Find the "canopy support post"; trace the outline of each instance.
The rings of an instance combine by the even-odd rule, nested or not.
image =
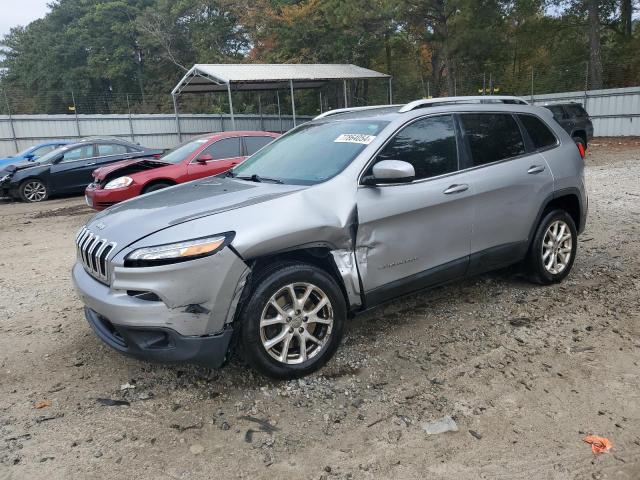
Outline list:
[[[276,94],[277,104],[278,115],[280,127],[280,132],[282,135],[283,131],[283,123],[281,113],[280,99],[278,90],[276,90]]]
[[[178,137],[180,144],[182,141],[182,135],[178,111],[176,94],[172,94],[173,105],[174,109],[174,113],[176,122],[176,126]]]
[[[319,90],[319,96],[320,110],[320,114],[324,113],[323,112],[323,107],[322,92],[323,91]]]
[[[293,124],[294,129],[297,125],[296,116],[295,103],[294,92],[293,81],[291,78],[289,81],[290,85],[291,101],[292,106]]]
[[[388,80],[388,89],[389,105],[393,104],[393,92],[392,83],[393,77],[390,76]]]
[[[229,104],[231,120],[232,130],[236,130],[235,121],[235,119],[233,107],[231,90],[231,86],[230,82],[228,83],[227,84],[227,88]]]
[[[344,102],[344,108],[348,108],[348,104],[347,89],[347,81],[345,80],[343,80],[343,84]]]

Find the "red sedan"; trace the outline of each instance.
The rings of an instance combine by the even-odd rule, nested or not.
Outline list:
[[[280,135],[262,131],[231,131],[233,132],[213,133],[198,137],[182,144],[167,153],[159,159],[151,158],[121,161],[97,169],[92,173],[94,180],[85,190],[85,197],[88,205],[97,210],[101,210],[117,203],[139,195],[189,181],[222,173],[232,168]]]

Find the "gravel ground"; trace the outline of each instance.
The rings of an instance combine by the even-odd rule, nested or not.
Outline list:
[[[640,140],[598,139],[589,152],[587,174],[590,196],[589,218],[572,274],[559,286],[543,287],[529,284],[512,268],[405,298],[351,321],[337,357],[319,373],[298,381],[272,383],[235,361],[218,372],[190,366],[153,365],[122,357],[102,344],[90,331],[71,285],[70,268],[74,260],[73,236],[91,214],[79,198],[57,199],[38,205],[0,202],[0,479],[184,478],[431,479],[639,479],[640,470]],[[613,444],[611,452],[595,456],[583,439],[589,432],[609,438]],[[455,420],[459,431],[428,435],[422,426],[449,415]],[[98,399],[127,401],[126,405],[102,405]]]

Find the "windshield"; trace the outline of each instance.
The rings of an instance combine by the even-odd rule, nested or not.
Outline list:
[[[233,170],[233,176],[246,177],[257,176],[281,181],[284,183],[309,185],[322,182],[338,174],[365,148],[388,123],[383,121],[361,121],[352,120],[304,124],[260,150]]]
[[[168,152],[160,158],[161,161],[169,163],[175,164],[179,163],[187,158],[191,154],[202,146],[210,140],[206,139],[197,139],[195,140],[191,140],[181,144],[176,147]]]
[[[55,149],[44,155],[40,157],[36,160],[36,163],[39,164],[51,163],[52,159],[53,159],[59,154],[67,150],[69,147],[65,145]]]
[[[28,154],[29,153],[33,150],[34,150],[34,147],[32,146],[16,154],[15,156],[20,157],[21,157]]]

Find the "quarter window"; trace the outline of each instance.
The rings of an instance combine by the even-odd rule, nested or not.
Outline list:
[[[238,157],[240,156],[240,137],[230,138],[219,140],[204,150],[202,153],[209,153],[215,160]]]
[[[244,138],[247,151],[247,155],[252,155],[265,146],[270,143],[274,139],[272,137],[258,136],[248,136]]]
[[[519,115],[520,120],[524,126],[533,142],[535,148],[538,149],[549,147],[555,145],[557,142],[555,135],[551,131],[540,119],[532,115]]]
[[[472,161],[474,166],[482,165],[514,157],[525,153],[524,141],[517,123],[511,114],[480,113],[482,114],[464,114],[460,117],[462,122],[464,133],[469,145]]]
[[[377,160],[401,160],[412,164],[415,170],[417,180],[436,176],[456,171],[458,167],[458,160],[455,128],[452,116],[447,115],[421,119],[411,124],[398,133],[379,155]]]

